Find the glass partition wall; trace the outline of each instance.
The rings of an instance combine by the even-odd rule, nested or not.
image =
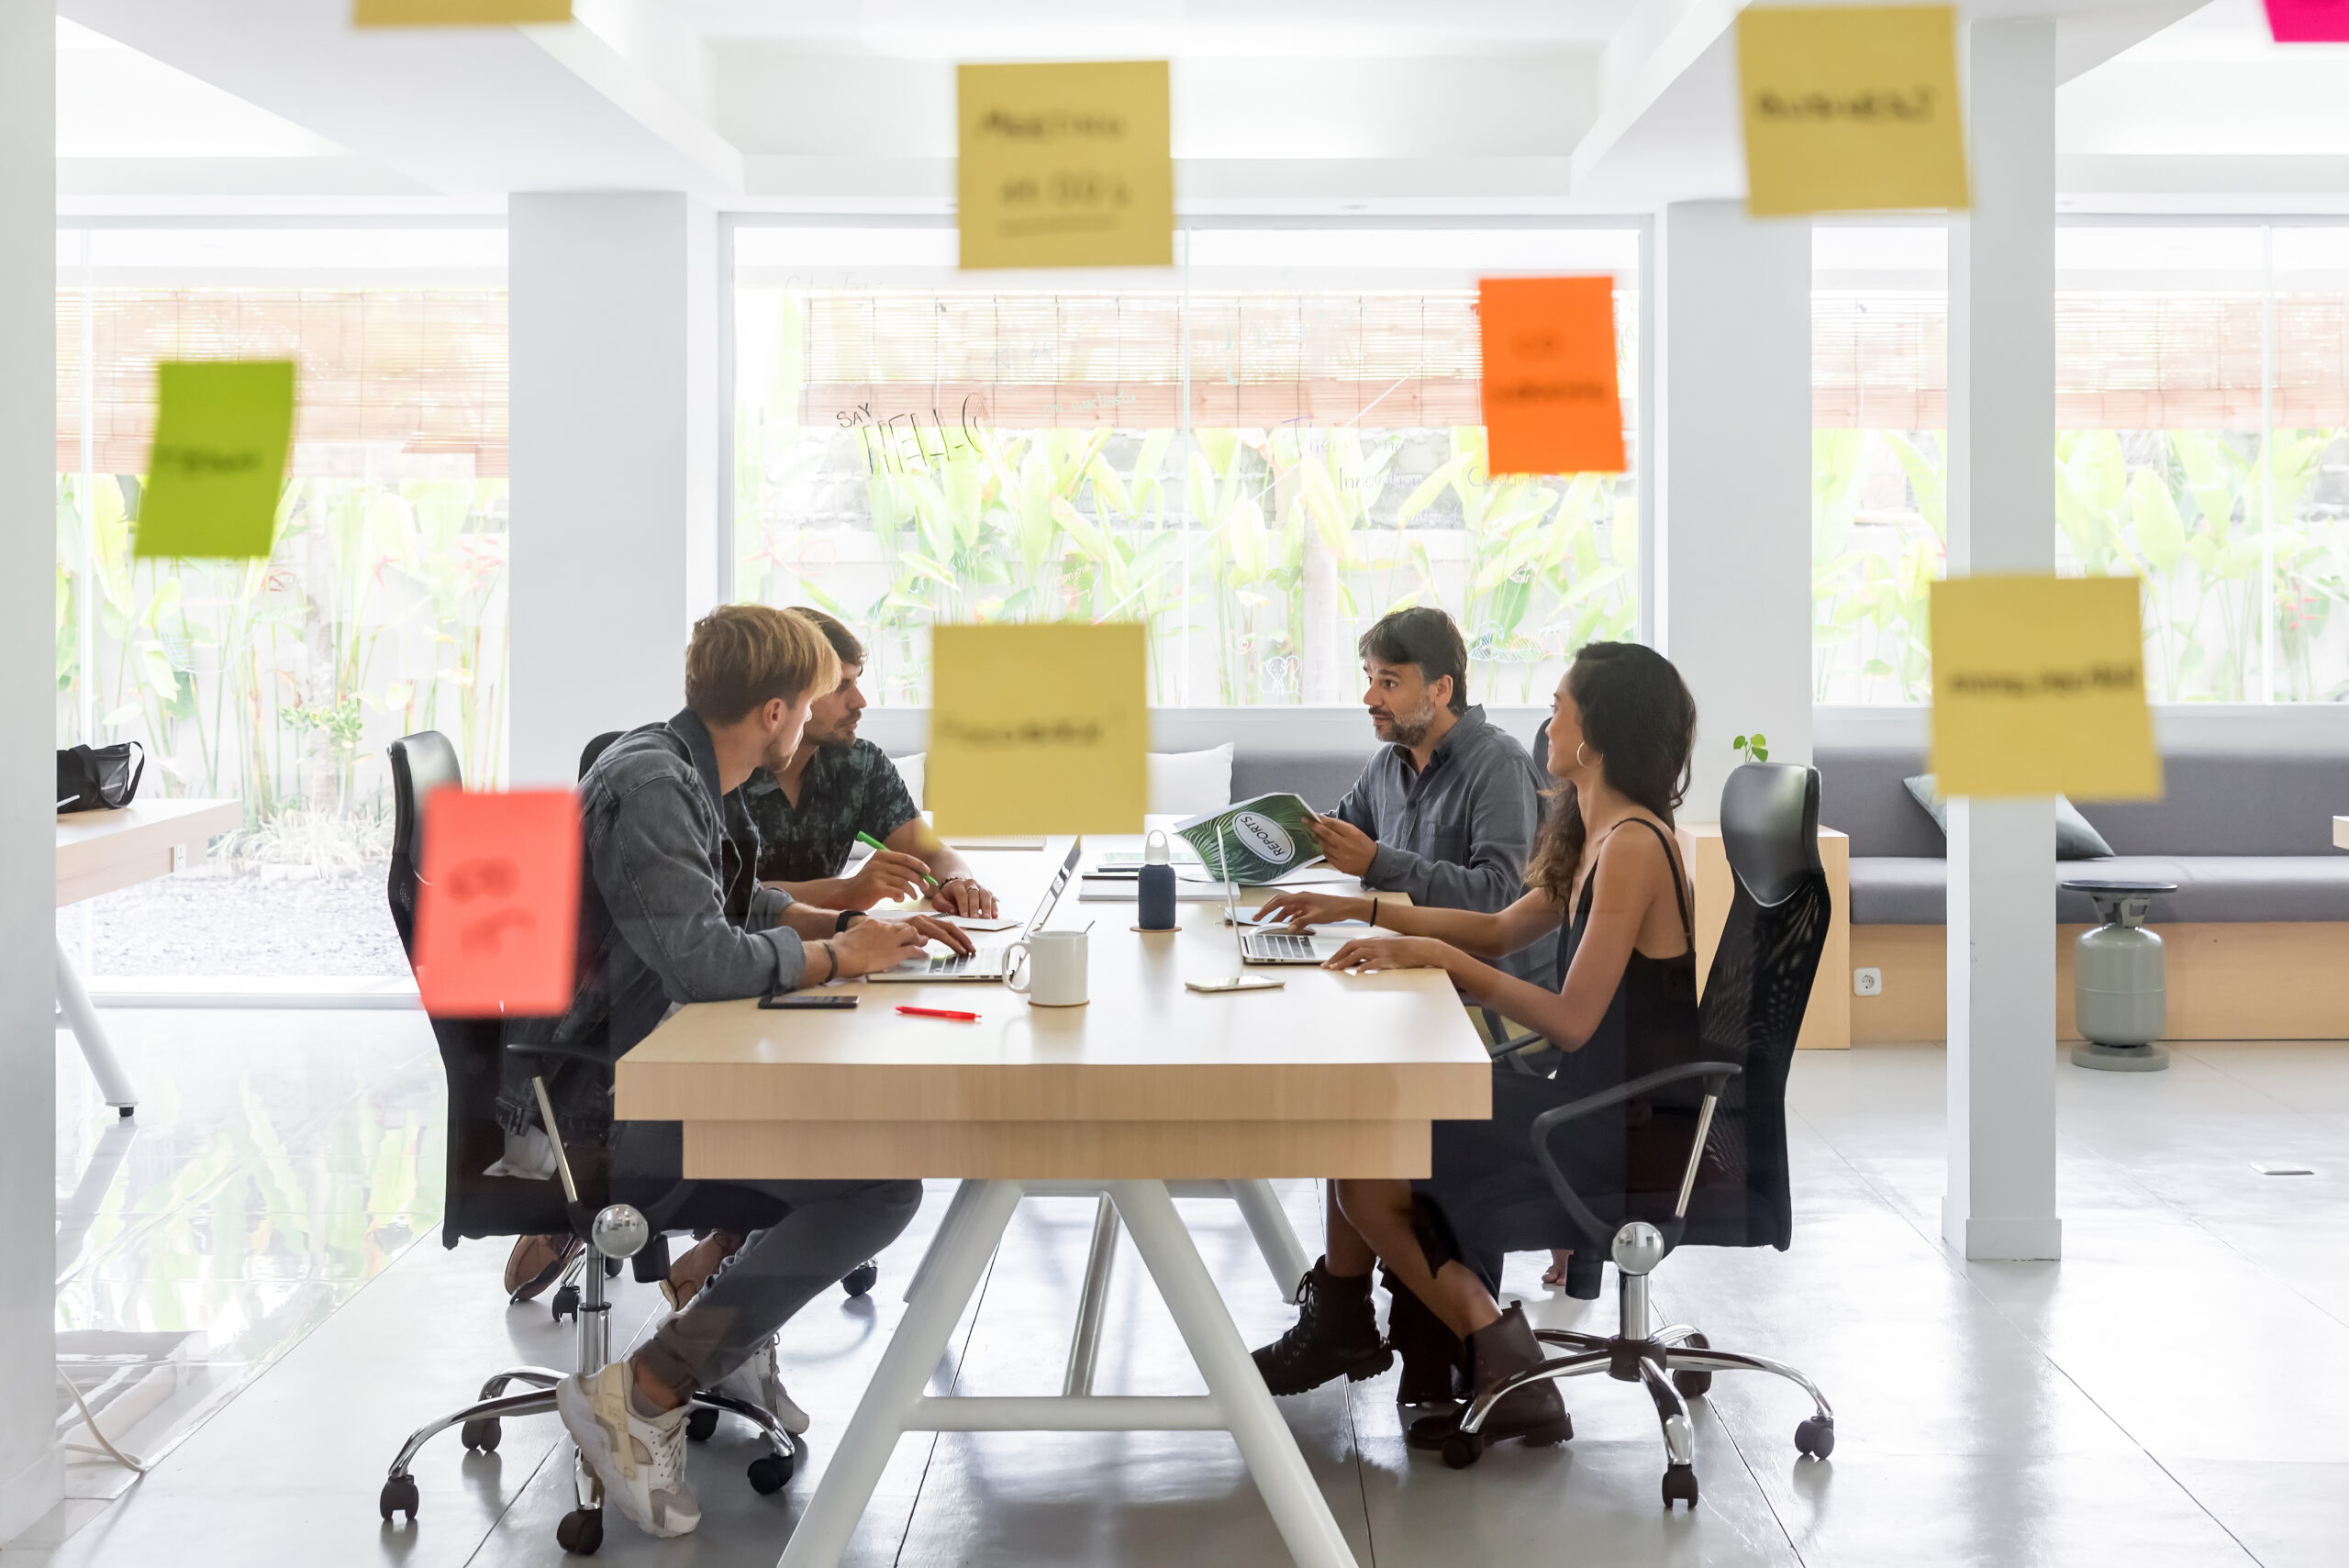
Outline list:
[[[2081,224],[2058,229],[2056,502],[2058,572],[2127,574],[2142,580],[2149,693],[2155,702],[2340,702],[2349,692],[2349,226]],[[1941,228],[1819,228],[1814,236],[1814,697],[1835,704],[1920,704],[1930,699],[1925,594],[1945,562],[1946,246]]]
[[[935,620],[1134,619],[1149,628],[1152,703],[1172,706],[1351,704],[1359,683],[1353,640],[1381,613],[1409,604],[1442,605],[1464,626],[1476,700],[1540,703],[1582,641],[1635,634],[1641,602],[1637,441],[1641,230],[1623,228],[1195,228],[1179,232],[1174,269],[1039,274],[958,272],[952,228],[785,226],[744,220],[733,228],[732,588],[737,597],[822,606],[853,626],[872,651],[867,694],[884,705],[927,702],[929,626]],[[1486,472],[1478,399],[1477,277],[1512,272],[1609,272],[1616,278],[1619,370],[1634,468],[1625,474],[1498,478]]]
[[[238,798],[245,817],[193,875],[139,886],[61,912],[60,931],[101,991],[114,976],[397,981],[406,975],[383,902],[390,826],[383,746],[398,734],[438,728],[456,744],[468,782],[495,785],[503,775],[506,729],[507,349],[504,230],[480,228],[91,227],[58,231],[56,743],[139,741],[148,755],[142,796]],[[274,553],[257,562],[137,561],[129,554],[153,416],[154,363],[162,359],[289,357],[297,362],[299,410]]]

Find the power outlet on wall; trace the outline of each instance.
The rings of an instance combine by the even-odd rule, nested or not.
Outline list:
[[[1861,967],[1854,969],[1853,975],[1854,994],[1858,996],[1873,996],[1880,995],[1883,989],[1883,979],[1880,968],[1871,967]]]

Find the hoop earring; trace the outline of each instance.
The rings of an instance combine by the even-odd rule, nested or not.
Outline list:
[[[1589,763],[1584,754],[1586,743],[1578,742],[1575,755],[1576,766],[1588,767]]]

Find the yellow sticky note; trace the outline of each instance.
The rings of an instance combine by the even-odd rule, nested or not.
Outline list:
[[[1931,588],[1930,613],[1933,693],[1930,764],[1943,795],[2009,796],[2066,795],[2092,800],[2154,799],[2162,794],[2162,771],[2145,692],[2139,581],[2132,577],[1982,576],[1936,582]]]
[[[1167,63],[1161,61],[961,65],[957,72],[958,149],[958,223],[963,269],[1172,265],[1173,178]]]
[[[272,553],[294,422],[295,368],[291,361],[165,361],[158,365],[158,412],[146,481],[142,491],[133,544],[135,557],[262,558]]]
[[[1920,208],[1966,209],[1969,202],[1955,56],[1955,13],[1947,6],[1745,9],[1738,14],[1739,70],[1749,187],[1746,209],[1754,217]]]
[[[353,20],[357,27],[445,26],[478,26],[568,22],[573,19],[572,0],[355,0]]]
[[[925,795],[939,831],[954,834],[1139,833],[1147,803],[1148,723],[1144,629],[1138,623],[939,626],[932,628],[932,701]]]

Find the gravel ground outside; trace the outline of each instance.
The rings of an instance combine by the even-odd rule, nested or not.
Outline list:
[[[67,953],[78,962],[83,952],[84,919],[89,920],[90,959],[84,977],[259,977],[405,978],[409,972],[385,903],[386,864],[377,863],[348,877],[300,879],[200,871],[146,882],[57,911],[57,931]]]

